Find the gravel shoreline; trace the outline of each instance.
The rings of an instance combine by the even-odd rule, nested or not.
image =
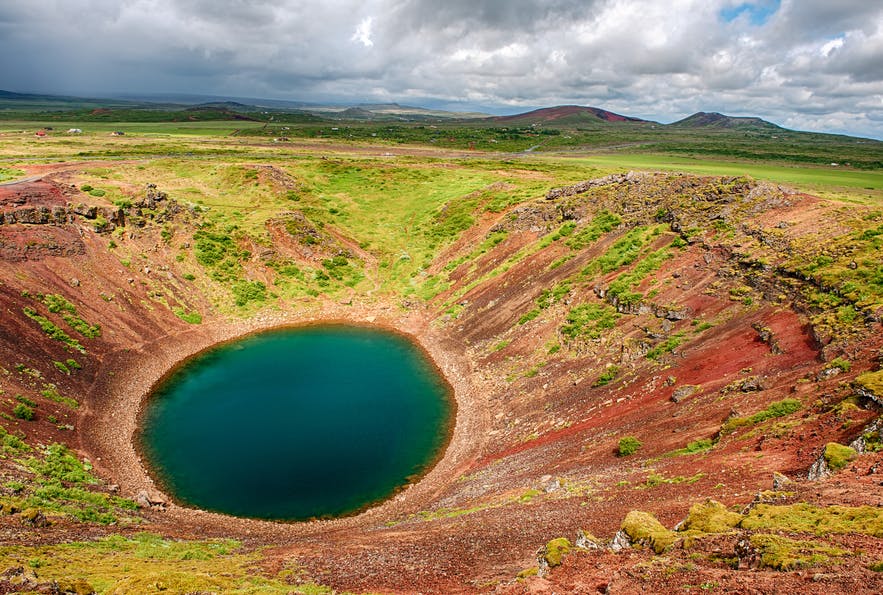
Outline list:
[[[81,447],[92,459],[96,472],[110,483],[118,484],[122,495],[132,497],[144,489],[154,498],[168,501],[166,510],[149,514],[152,521],[175,529],[183,535],[216,536],[237,536],[274,544],[286,538],[327,533],[331,531],[374,528],[424,509],[474,461],[482,455],[490,420],[489,405],[480,397],[489,393],[479,387],[463,345],[448,337],[444,330],[431,325],[429,315],[423,310],[402,311],[397,305],[371,302],[348,305],[329,303],[310,309],[258,314],[247,320],[212,321],[156,341],[118,350],[105,357],[100,371],[85,403],[80,421]],[[275,328],[309,325],[319,323],[347,323],[374,326],[406,335],[425,351],[451,386],[456,407],[456,418],[450,441],[443,455],[423,477],[405,487],[389,499],[355,515],[336,519],[289,523],[240,518],[178,505],[153,481],[134,444],[141,408],[157,384],[189,358],[220,343],[241,338],[249,334]]]

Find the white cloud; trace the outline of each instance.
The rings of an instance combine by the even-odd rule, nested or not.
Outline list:
[[[372,33],[373,21],[373,17],[367,17],[359,23],[350,41],[360,42],[365,48],[372,47],[374,44],[371,38]]]
[[[11,90],[88,94],[119,92],[178,92],[350,102],[405,98],[456,103],[467,109],[479,106],[516,109],[559,104],[594,105],[631,115],[671,122],[699,109],[761,116],[783,124],[883,137],[883,5],[865,0],[783,0],[777,10],[760,22],[746,13],[727,22],[721,11],[738,7],[741,0],[480,0],[171,0],[31,0],[17,3],[0,3],[0,86]],[[776,2],[754,2],[757,6],[776,7]]]

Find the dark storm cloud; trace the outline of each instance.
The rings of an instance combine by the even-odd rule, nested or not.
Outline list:
[[[315,101],[434,101],[469,108],[479,105],[514,111],[538,106],[571,103],[600,106],[623,113],[670,122],[699,109],[765,117],[786,125],[883,137],[883,5],[865,0],[756,0],[545,0],[324,0],[33,0],[0,4],[0,89],[85,94],[124,92],[176,92],[288,98]]]

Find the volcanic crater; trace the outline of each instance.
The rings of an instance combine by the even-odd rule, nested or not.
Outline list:
[[[855,221],[875,221],[872,207],[855,206],[850,212],[806,194],[751,179],[629,172],[555,188],[525,200],[484,209],[496,188],[469,195],[480,212],[415,275],[416,293],[383,290],[381,259],[344,225],[318,224],[306,208],[278,210],[266,219],[268,242],[243,233],[227,241],[205,212],[150,186],[133,184],[127,201],[112,205],[77,189],[78,173],[96,164],[79,163],[39,172],[41,180],[0,187],[0,306],[4,312],[0,340],[4,396],[29,395],[38,410],[36,422],[4,420],[8,432],[20,431],[31,445],[60,443],[87,461],[100,482],[88,490],[137,502],[110,525],[81,522],[67,513],[50,514],[39,528],[17,521],[18,514],[0,516],[3,540],[7,544],[53,543],[149,530],[177,540],[235,536],[249,548],[267,548],[258,570],[270,576],[297,564],[297,580],[350,590],[392,592],[572,592],[669,590],[665,567],[684,566],[683,579],[739,588],[753,581],[760,588],[823,589],[801,573],[785,573],[738,555],[737,540],[754,534],[708,531],[689,548],[678,542],[662,566],[654,566],[654,539],[631,536],[633,548],[604,550],[633,509],[652,513],[669,532],[695,504],[712,500],[748,512],[782,475],[789,483],[770,497],[776,504],[883,506],[879,453],[867,451],[840,471],[809,480],[806,474],[830,443],[849,444],[867,433],[879,415],[880,397],[863,379],[879,370],[881,303],[836,288],[814,262],[843,263],[843,275],[858,283],[876,238],[841,249],[839,239],[859,237]],[[179,506],[153,484],[133,444],[139,410],[156,385],[184,360],[214,345],[268,329],[330,321],[376,325],[407,334],[427,352],[452,386],[457,408],[453,435],[442,459],[419,481],[357,516],[303,523],[282,523],[238,518]],[[281,287],[286,273],[311,268],[333,280],[359,268],[364,281],[290,298],[269,295],[255,306],[249,297]],[[865,562],[883,557],[883,535],[844,535],[830,538]],[[864,562],[821,579],[824,588],[882,584]],[[5,457],[0,464],[5,481],[31,481],[27,467]],[[247,281],[225,277],[219,264],[234,256]],[[583,545],[562,558],[552,555],[557,537]],[[433,222],[441,227],[457,214],[441,209]],[[232,291],[242,308],[219,307]],[[639,445],[637,452],[624,453],[625,438]]]

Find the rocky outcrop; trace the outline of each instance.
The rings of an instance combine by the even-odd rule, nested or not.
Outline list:
[[[555,188],[548,191],[546,195],[546,200],[555,200],[564,197],[572,196],[585,193],[594,188],[605,186],[617,183],[637,183],[653,175],[631,171],[625,174],[614,174],[581,182],[570,186]]]
[[[758,322],[756,322],[751,327],[758,333],[758,337],[761,341],[769,346],[770,352],[774,355],[779,355],[784,353],[784,351],[781,347],[777,338],[772,330]]]
[[[700,388],[695,385],[685,385],[679,387],[674,390],[670,398],[672,402],[679,403],[683,400],[692,395]]]
[[[146,490],[140,490],[132,500],[141,508],[150,508],[164,510],[168,504],[165,498],[158,494],[149,492]]]
[[[144,197],[128,207],[115,207],[87,205],[81,203],[62,206],[28,206],[0,212],[0,225],[22,224],[27,225],[63,225],[73,223],[80,219],[88,220],[98,233],[108,233],[119,227],[125,226],[128,221],[137,226],[144,226],[148,220],[161,223],[171,219],[183,210],[180,204],[168,198],[166,193],[158,190],[155,184],[147,184]]]

